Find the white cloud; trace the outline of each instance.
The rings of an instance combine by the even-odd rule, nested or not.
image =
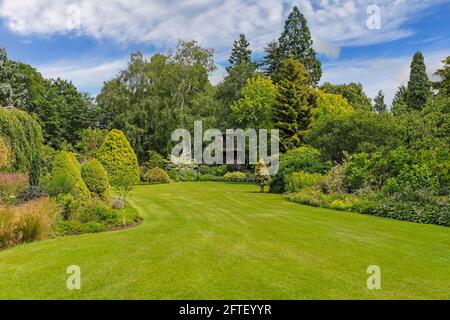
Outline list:
[[[325,64],[323,73],[322,82],[330,82],[334,84],[338,84],[352,82],[359,82],[363,84],[365,91],[370,98],[374,98],[380,88],[385,94],[385,101],[389,106],[396,92],[398,87],[403,84],[407,84],[409,77],[412,55],[390,58],[357,59]],[[437,69],[441,67],[441,60],[448,56],[450,48],[431,52],[424,52],[426,67],[430,79]]]
[[[175,43],[177,39],[196,39],[203,45],[216,49],[219,61],[223,61],[228,54],[232,42],[240,32],[246,33],[250,40],[255,51],[261,51],[265,44],[279,35],[286,17],[294,4],[298,4],[301,10],[306,16],[310,25],[318,52],[334,57],[338,55],[340,46],[371,44],[397,39],[411,35],[413,31],[403,27],[404,23],[413,18],[431,5],[446,0],[415,0],[403,1],[381,0],[304,0],[300,1],[288,0],[188,0],[182,1],[170,0],[166,1],[144,0],[59,0],[0,0],[0,15],[11,30],[21,35],[37,34],[46,36],[71,33],[88,36],[97,39],[108,39],[120,42],[137,42],[152,43],[161,49],[165,49]],[[367,7],[375,2],[381,6],[381,30],[371,30],[367,28]]]
[[[62,60],[49,64],[41,65],[37,67],[38,71],[46,78],[61,78],[71,81],[75,86],[81,90],[96,94],[101,87],[104,81],[111,79],[118,74],[119,71],[125,69],[130,58],[126,58],[103,62],[95,61],[68,61]]]

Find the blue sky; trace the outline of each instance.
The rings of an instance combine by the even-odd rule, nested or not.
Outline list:
[[[189,40],[196,39],[203,46],[213,48],[218,68],[210,78],[215,84],[222,78],[233,40],[237,38],[240,32],[244,32],[250,41],[256,58],[261,57],[266,43],[279,36],[285,20],[293,5],[298,5],[308,21],[319,57],[323,64],[323,81],[342,83],[354,81],[363,83],[369,96],[374,97],[379,88],[385,92],[387,103],[391,100],[398,85],[407,82],[411,57],[417,49],[424,52],[430,76],[440,65],[440,60],[450,54],[450,2],[443,0],[305,0],[300,1],[280,0],[195,0],[173,1],[137,0],[133,1],[119,0],[52,0],[0,0],[0,46],[6,47],[11,58],[34,65],[45,77],[61,77],[70,80],[81,90],[97,94],[105,80],[109,80],[126,66],[130,52],[140,50],[148,57],[156,52],[165,52],[176,44],[177,39]],[[370,27],[370,23],[379,19],[379,28]],[[373,9],[374,4],[379,8],[379,15]]]

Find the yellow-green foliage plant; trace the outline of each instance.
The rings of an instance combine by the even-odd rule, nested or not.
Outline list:
[[[8,166],[10,162],[11,155],[10,154],[9,148],[4,138],[2,137],[0,137],[0,169],[1,169]]]
[[[123,132],[119,130],[113,129],[106,137],[98,152],[97,157],[108,173],[110,183],[114,185],[120,184],[125,178],[132,184],[139,182],[140,178],[140,172],[137,157],[129,142]]]
[[[33,158],[40,157],[43,143],[43,136],[41,128],[35,118],[25,112],[12,107],[0,108],[0,137],[3,138],[10,151],[10,157],[8,165],[12,171],[25,171],[29,169]]]
[[[111,197],[109,181],[108,175],[105,169],[101,163],[96,159],[91,159],[83,165],[81,169],[81,173],[82,177],[88,188],[91,193],[91,195],[105,202],[110,203],[111,201]]]
[[[162,169],[158,167],[156,167],[147,171],[144,176],[144,181],[147,182],[154,183],[158,183],[162,184],[171,182],[170,178],[166,172]]]
[[[317,107],[313,111],[313,121],[315,121],[326,115],[332,114],[335,115],[345,115],[354,112],[354,109],[347,99],[346,99],[340,95],[335,94],[331,94],[325,93],[319,90],[318,89],[317,99],[316,104],[317,102]]]
[[[64,194],[70,194],[77,200],[84,203],[91,200],[91,196],[90,192],[81,176],[81,169],[79,164],[73,153],[63,151],[58,154],[54,160],[49,182],[47,187],[48,193],[52,196],[56,196]]]
[[[263,160],[259,160],[256,165],[255,168],[255,178],[256,182],[260,185],[260,192],[264,194],[264,190],[265,186],[269,185],[271,181],[271,177],[267,168],[264,161]]]

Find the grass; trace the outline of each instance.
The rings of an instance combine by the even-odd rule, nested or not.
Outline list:
[[[412,223],[304,206],[284,201],[280,195],[257,194],[258,187],[247,184],[205,183],[175,183],[168,185],[136,186],[132,195],[132,202],[144,218],[144,223],[136,228],[117,232],[86,235],[49,240],[20,246],[0,253],[0,298],[19,299],[427,299],[450,299],[450,228]],[[367,275],[366,270],[369,265],[379,265],[382,273],[382,290],[368,290],[366,286]],[[66,287],[66,270],[69,265],[78,265],[81,269],[81,290],[69,291]]]

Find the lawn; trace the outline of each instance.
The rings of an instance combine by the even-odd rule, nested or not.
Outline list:
[[[204,182],[200,183],[175,183],[168,185],[138,186],[133,191],[131,201],[144,218],[144,222],[135,229],[54,239],[20,246],[0,253],[0,298],[23,299],[417,299],[450,298],[450,228],[412,223],[304,206],[284,201],[280,195],[257,193],[258,187],[249,185]],[[81,269],[81,290],[69,291],[66,287],[66,270],[69,265],[78,265]],[[368,290],[366,286],[367,275],[366,270],[369,265],[378,265],[381,269],[381,290]]]

